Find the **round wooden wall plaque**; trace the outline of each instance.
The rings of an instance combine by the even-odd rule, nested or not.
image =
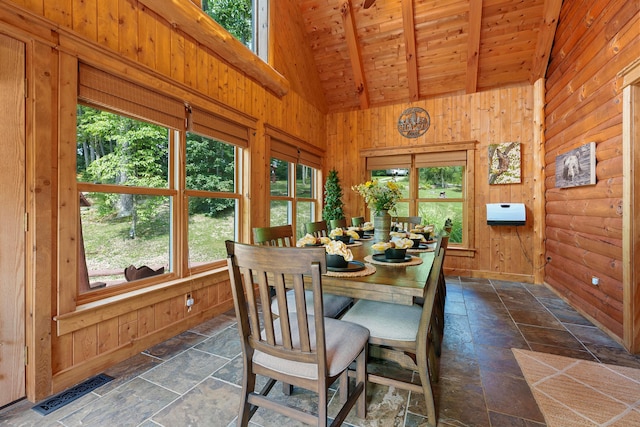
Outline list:
[[[426,133],[430,126],[430,117],[427,111],[419,107],[411,107],[402,112],[398,119],[397,127],[400,134],[407,138],[416,138]]]

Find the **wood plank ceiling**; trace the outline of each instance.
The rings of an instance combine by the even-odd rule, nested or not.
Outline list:
[[[363,8],[364,0],[298,0],[309,42],[323,87],[329,111],[340,111],[413,101],[438,96],[473,92],[516,84],[531,83],[545,75],[562,0],[376,0],[370,8]]]

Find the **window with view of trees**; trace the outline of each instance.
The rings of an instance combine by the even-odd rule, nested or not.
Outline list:
[[[317,170],[311,167],[273,157],[271,158],[270,191],[271,198],[270,205],[270,226],[292,224],[298,238],[304,236],[304,223],[315,221],[317,200],[316,191]]]
[[[465,246],[470,246],[470,213],[467,194],[474,178],[467,171],[466,163],[473,154],[473,150],[466,151],[423,153],[408,155],[384,156],[367,158],[367,168],[373,178],[380,180],[394,180],[402,186],[403,198],[397,203],[396,210],[392,214],[398,216],[421,216],[425,225],[433,224],[437,232],[442,229],[446,220],[451,219],[453,225],[449,244]]]
[[[268,0],[202,0],[202,10],[224,28],[238,40],[264,60],[267,61],[267,36],[268,12],[267,10]]]
[[[90,288],[97,288],[124,282],[123,270],[130,265],[138,267],[145,265],[155,271],[169,272],[172,268],[170,232],[173,214],[171,207],[175,196],[169,177],[170,160],[172,156],[173,133],[167,128],[85,106],[79,105],[77,109],[77,178],[81,201],[81,226]]]

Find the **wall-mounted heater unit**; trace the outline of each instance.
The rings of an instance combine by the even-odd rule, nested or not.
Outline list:
[[[495,203],[495,204],[486,204],[487,214],[487,224],[493,226],[514,226],[525,225],[526,219],[526,213],[524,203]]]

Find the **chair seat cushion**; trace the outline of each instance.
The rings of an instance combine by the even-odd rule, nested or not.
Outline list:
[[[417,333],[422,312],[422,307],[415,305],[404,305],[374,301],[366,300],[359,300],[342,318],[342,320],[361,325],[368,329],[372,338],[411,342],[416,340]]]
[[[336,318],[348,308],[353,303],[353,299],[349,297],[336,295],[327,293],[323,293],[324,317]],[[307,312],[308,315],[314,315],[314,309],[313,292],[308,289],[305,293]],[[296,312],[295,297],[295,293],[291,290],[287,292],[287,305],[290,312]],[[271,305],[271,309],[274,314],[279,315],[279,309],[276,301],[274,300]]]
[[[346,369],[368,343],[369,333],[367,329],[355,324],[324,317],[327,366],[329,376],[336,376]],[[284,359],[256,350],[252,359],[254,363],[284,374],[291,375],[301,378],[318,379],[317,365]],[[297,320],[294,316],[290,318],[292,337],[293,347],[299,347],[299,337]],[[310,333],[311,346],[315,350],[315,321],[313,316],[308,316]],[[276,342],[282,344],[280,323],[276,321],[274,325],[274,331],[276,335]]]

